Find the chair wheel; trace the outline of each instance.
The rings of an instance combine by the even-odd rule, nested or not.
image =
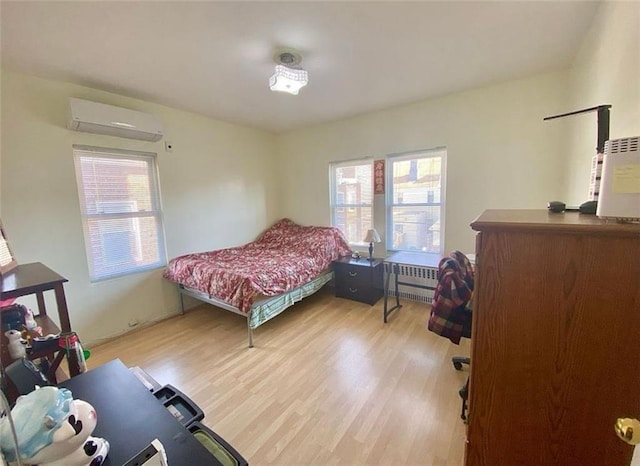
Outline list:
[[[457,362],[453,362],[453,365],[455,369],[459,371],[462,370],[463,365],[462,364],[462,363],[455,361]]]

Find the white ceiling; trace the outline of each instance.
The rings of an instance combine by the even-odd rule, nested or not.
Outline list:
[[[222,120],[279,132],[498,82],[569,67],[598,8],[598,2],[567,1],[375,2],[152,2],[148,1],[56,2],[4,2],[0,5],[2,68],[58,79],[191,111]],[[309,73],[309,84],[296,96],[269,91],[268,80],[273,71],[275,50],[282,46],[298,49],[303,55],[302,65]]]

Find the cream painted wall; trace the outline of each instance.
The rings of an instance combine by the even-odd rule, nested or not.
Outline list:
[[[611,104],[610,139],[625,137],[640,136],[640,2],[602,2],[591,27],[572,68],[570,76],[570,102],[566,111],[588,108],[603,104]],[[591,159],[595,153],[597,136],[596,113],[591,113],[572,118],[572,129],[567,148],[569,164],[572,168],[567,197],[573,205],[582,202],[587,198],[590,173]]]
[[[587,108],[602,104],[611,104],[610,139],[623,137],[640,136],[640,2],[603,2],[600,6],[598,12],[578,55],[570,75],[571,105],[572,109]],[[567,199],[584,199],[587,191],[590,169],[590,160],[594,153],[596,135],[595,114],[587,114],[576,119],[568,148],[570,164],[575,169]],[[632,466],[640,466],[640,448],[635,447]],[[640,413],[633,413],[637,418]]]
[[[543,117],[562,111],[566,107],[565,98],[567,74],[561,72],[537,76],[433,99],[287,133],[278,138],[278,152],[281,166],[288,181],[282,189],[282,213],[302,223],[328,225],[330,221],[328,182],[328,162],[363,157],[383,158],[388,154],[444,146],[448,148],[447,171],[445,251],[456,249],[471,251],[475,250],[474,233],[468,226],[483,210],[493,208],[545,208],[548,200],[558,198],[563,191],[562,173],[557,170],[558,145],[565,125],[543,122]],[[375,196],[375,224],[381,235],[385,230],[383,196]]]
[[[178,301],[175,287],[162,279],[162,269],[91,284],[89,280],[71,144],[78,144],[155,152],[158,160],[168,258],[185,253],[234,246],[251,240],[278,217],[276,171],[274,164],[275,143],[273,134],[216,121],[193,114],[80,86],[3,71],[1,104],[2,158],[2,220],[19,263],[42,262],[70,280],[65,286],[72,325],[86,344],[130,330],[127,323],[134,318],[141,323],[156,320],[177,312]],[[164,141],[154,143],[71,131],[66,128],[67,97],[77,97],[154,113],[163,121],[167,141],[173,142],[173,153],[164,152]],[[55,309],[55,304],[49,296],[49,309]],[[21,299],[34,307],[34,301]]]

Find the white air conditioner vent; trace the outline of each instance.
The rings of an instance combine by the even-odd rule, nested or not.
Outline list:
[[[74,98],[69,98],[69,113],[68,128],[73,130],[150,141],[159,141],[164,135],[161,121],[154,115],[142,112],[95,102]]]

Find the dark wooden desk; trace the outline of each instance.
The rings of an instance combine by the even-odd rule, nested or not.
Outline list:
[[[2,276],[0,296],[2,300],[35,294],[38,306],[38,313],[35,317],[38,324],[42,329],[42,335],[55,334],[61,332],[71,332],[71,327],[63,284],[69,281],[40,262],[19,265]],[[52,359],[51,367],[46,376],[51,380],[56,380],[56,371],[64,356],[65,352],[48,350],[29,354],[30,359],[45,357]],[[43,292],[53,290],[55,295],[59,320],[61,329],[48,316]],[[3,342],[0,356],[3,367],[11,362],[7,348],[5,334],[1,336]],[[69,356],[69,375],[73,377],[79,374],[79,368],[74,353]],[[52,356],[57,352],[57,356]]]
[[[439,263],[441,256],[437,254],[423,253],[417,253],[401,251],[393,254],[384,260],[385,272],[384,299],[383,319],[386,324],[388,317],[393,311],[402,307],[399,300],[398,286],[401,285],[422,289],[435,290],[435,286],[424,285],[409,282],[399,281],[398,276],[404,266],[413,268],[414,267],[428,269],[431,271],[432,279],[436,278]],[[389,309],[388,305],[389,285],[392,273],[395,279],[396,301],[395,305]]]
[[[57,386],[71,389],[74,399],[81,399],[90,403],[97,411],[97,426],[92,435],[104,438],[110,442],[110,450],[104,465],[120,466],[133,457],[156,437],[164,445],[169,466],[182,465],[220,466],[219,462],[202,445],[142,384],[125,366],[120,360],[115,360],[61,383]]]

